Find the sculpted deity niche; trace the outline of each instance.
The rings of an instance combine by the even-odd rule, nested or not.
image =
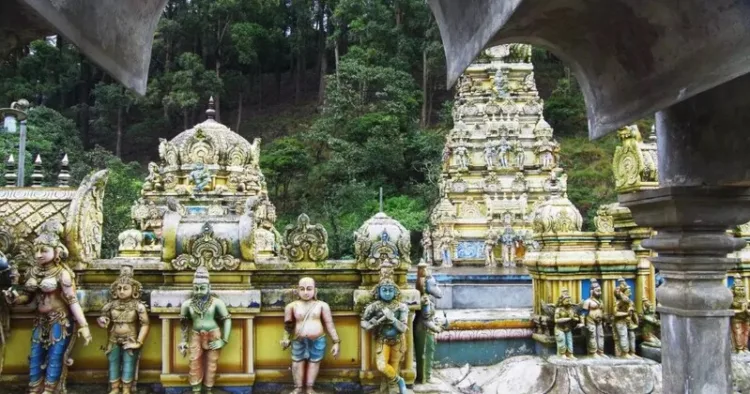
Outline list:
[[[142,288],[142,284],[133,278],[132,266],[122,266],[119,278],[113,282],[110,288],[111,301],[105,304],[97,321],[98,325],[109,332],[109,338],[106,352],[109,363],[109,379],[111,390],[109,394],[129,394],[135,390],[140,352],[149,331],[149,319],[146,306],[140,299]]]
[[[337,359],[339,354],[340,341],[333,322],[330,306],[326,303],[317,299],[317,291],[314,279],[309,277],[300,278],[297,288],[298,300],[292,302],[285,307],[284,318],[285,335],[280,343],[285,350],[291,346],[292,360],[292,372],[295,388],[292,394],[316,394],[313,389],[326,348],[326,341],[325,330],[329,334],[333,343],[331,354]]]
[[[416,288],[420,293],[420,310],[415,314],[414,327],[414,336],[415,356],[417,364],[417,370],[416,383],[429,383],[431,379],[431,375],[436,347],[436,334],[442,332],[445,328],[438,320],[434,302],[432,298],[442,298],[442,292],[437,282],[431,273],[429,266],[426,262],[422,261],[417,267],[417,273]]]
[[[502,258],[504,267],[511,267],[515,266],[516,233],[511,226],[507,225],[506,226],[503,233],[500,237],[500,241],[502,248]]]
[[[64,392],[68,366],[73,363],[70,357],[77,335],[82,337],[86,346],[92,339],[85,316],[76,296],[75,273],[63,262],[68,256],[68,250],[60,239],[64,227],[57,220],[50,220],[43,225],[34,243],[35,265],[26,271],[23,287],[13,287],[2,293],[9,305],[25,304],[36,301],[36,318],[33,330],[29,365],[30,377],[29,394],[53,394]]]
[[[194,168],[189,174],[188,178],[194,186],[193,193],[199,193],[210,190],[210,184],[212,180],[212,175],[210,171],[203,163],[199,162],[194,164]]]
[[[492,170],[494,166],[495,159],[497,155],[496,150],[492,142],[489,141],[485,143],[484,152],[484,156],[487,167],[488,170]]]
[[[494,267],[498,264],[495,257],[494,250],[495,246],[497,245],[499,236],[497,231],[491,226],[487,233],[485,240],[485,265],[489,267]]]
[[[252,241],[255,257],[266,257],[275,256],[279,254],[282,237],[280,233],[275,228],[274,224],[277,218],[275,206],[271,203],[266,194],[262,194],[259,199],[256,200],[254,204],[251,204],[254,223],[254,229],[252,233]]]
[[[465,142],[461,141],[455,149],[456,163],[460,171],[467,171],[470,163],[468,155],[468,150],[466,146]]]
[[[736,274],[731,290],[733,295],[733,301],[731,307],[735,315],[730,318],[731,328],[731,337],[734,353],[748,353],[748,337],[750,333],[750,312],[748,308],[749,304],[747,300],[746,292],[742,277]]]
[[[384,275],[373,289],[372,294],[374,301],[367,305],[361,317],[361,327],[368,331],[373,331],[376,344],[376,363],[378,371],[383,375],[384,381],[381,387],[381,392],[392,394],[408,394],[404,379],[400,375],[400,367],[406,348],[406,340],[404,335],[408,327],[408,306],[400,301],[400,289],[389,275]]]
[[[422,238],[420,242],[422,246],[423,250],[423,257],[425,261],[428,265],[433,265],[433,250],[432,235],[428,226],[426,226],[423,231]]]
[[[189,355],[189,371],[188,380],[193,393],[201,393],[202,387],[206,387],[206,393],[212,392],[215,381],[221,349],[228,343],[231,331],[231,317],[224,302],[211,292],[208,270],[204,267],[199,267],[196,271],[194,277],[191,298],[182,303],[180,315],[182,326],[182,339],[178,347],[179,352],[184,356]]]
[[[444,226],[442,233],[440,236],[439,243],[438,245],[440,254],[441,261],[441,265],[445,267],[452,267],[452,259],[451,255],[452,251],[452,247],[454,242],[454,236],[453,232],[449,226]]]

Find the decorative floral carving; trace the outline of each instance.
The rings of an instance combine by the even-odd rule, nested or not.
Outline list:
[[[324,227],[320,224],[311,225],[309,216],[303,213],[298,217],[296,225],[288,225],[285,229],[283,238],[284,242],[283,250],[286,257],[292,262],[309,261],[319,262],[324,261],[328,256],[328,249],[327,245],[328,235]]]
[[[618,136],[622,143],[616,148],[613,160],[613,169],[615,177],[616,190],[621,193],[639,190],[644,188],[650,188],[658,186],[658,175],[656,159],[655,143],[651,143],[647,144],[643,143],[641,135],[636,125],[631,125],[618,130]]]
[[[236,270],[239,266],[239,260],[230,254],[230,241],[215,236],[211,223],[205,223],[200,234],[191,238],[187,243],[185,249],[186,253],[181,254],[171,262],[173,267],[177,270],[196,269],[202,266],[212,270]]]

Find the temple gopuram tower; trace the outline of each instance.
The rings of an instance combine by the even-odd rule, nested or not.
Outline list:
[[[480,59],[467,69],[460,79],[453,113],[454,127],[449,133],[444,150],[440,188],[441,199],[431,214],[431,232],[424,237],[425,255],[437,265],[515,265],[522,260],[532,236],[531,215],[535,208],[550,196],[544,185],[550,177],[556,177],[565,193],[567,177],[559,166],[559,144],[552,138],[553,130],[543,117],[543,103],[536,88],[531,60],[531,45],[510,44],[489,48]]]

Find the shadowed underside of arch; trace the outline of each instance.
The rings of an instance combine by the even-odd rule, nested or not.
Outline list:
[[[578,79],[586,100],[590,135],[594,139],[610,131],[742,75],[750,70],[750,2],[731,0],[428,0],[439,25],[445,48],[448,65],[448,83],[452,86],[463,71],[485,47],[512,42],[528,43],[549,49],[569,65]]]

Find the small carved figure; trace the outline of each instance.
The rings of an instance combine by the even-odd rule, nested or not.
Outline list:
[[[459,169],[463,171],[468,170],[469,162],[468,151],[463,142],[456,148],[455,152]]]
[[[84,339],[84,345],[88,345],[92,339],[87,322],[76,295],[75,274],[64,262],[68,255],[68,250],[60,238],[64,228],[61,223],[53,219],[42,225],[38,236],[34,242],[35,265],[27,270],[23,287],[7,289],[2,293],[9,305],[25,304],[36,300],[36,318],[32,334],[31,350],[29,359],[30,377],[29,394],[55,394],[64,392],[68,366],[72,364],[71,352],[75,342],[76,334]]]
[[[110,287],[111,301],[105,304],[97,321],[101,328],[109,330],[109,339],[106,352],[109,363],[109,380],[111,388],[110,394],[129,394],[134,391],[134,383],[137,379],[138,364],[140,356],[140,352],[149,330],[149,319],[146,306],[140,299],[142,287],[140,283],[133,278],[132,267],[124,266],[118,279],[113,282]]]
[[[391,277],[387,275],[381,275],[380,281],[372,290],[373,301],[365,308],[361,320],[361,327],[368,331],[374,331],[376,346],[376,362],[377,368],[385,377],[385,385],[389,393],[407,394],[406,382],[400,375],[400,367],[406,347],[406,340],[404,335],[408,327],[408,306],[400,301],[400,291]]]
[[[576,328],[584,326],[580,323],[580,318],[578,314],[567,289],[562,289],[561,294],[556,305],[554,316],[554,331],[556,342],[558,356],[571,359],[575,359],[573,351],[572,330]]]
[[[660,331],[661,324],[654,307],[648,299],[644,299],[642,303],[643,311],[641,322],[642,326],[641,330],[642,340],[642,346],[645,346],[657,348],[661,348],[661,342],[658,335]],[[748,344],[746,340],[744,344]]]
[[[209,169],[205,167],[203,163],[196,163],[193,170],[189,174],[188,178],[194,185],[193,193],[199,193],[207,190],[212,179],[212,175]]]
[[[416,285],[416,289],[420,292],[420,300],[421,306],[420,310],[415,313],[414,326],[414,341],[417,370],[416,383],[429,383],[431,379],[431,375],[436,347],[436,340],[435,335],[443,331],[445,327],[439,323],[436,315],[435,304],[431,297],[442,298],[442,292],[430,271],[429,265],[425,262],[421,262],[418,266]],[[446,320],[443,324],[447,324]]]
[[[525,162],[525,153],[523,148],[518,140],[515,140],[513,144],[512,145],[512,150],[515,154],[515,166],[522,170],[523,170]]]
[[[514,257],[515,253],[515,243],[516,235],[514,231],[511,226],[506,226],[504,232],[500,237],[500,241],[502,246],[502,251],[503,267],[511,267],[515,266],[515,261]]]
[[[231,317],[225,304],[220,298],[211,292],[210,286],[209,273],[206,267],[202,266],[196,269],[194,277],[191,298],[183,302],[181,306],[182,339],[178,347],[179,352],[185,357],[189,352],[189,375],[188,379],[194,393],[200,393],[203,385],[206,389],[206,393],[211,393],[214,386],[220,351],[228,342],[231,330]]]
[[[494,163],[497,153],[494,146],[493,146],[491,142],[488,141],[485,145],[484,152],[484,156],[487,167],[488,170],[492,170],[494,165]]]
[[[423,257],[428,265],[432,265],[433,261],[432,236],[429,227],[426,226],[423,231],[422,238],[420,242],[422,246],[423,250]]]
[[[451,158],[452,152],[451,142],[450,138],[449,138],[444,147],[442,153],[442,161],[443,171],[447,171],[449,169],[450,165]]]
[[[451,251],[453,242],[453,236],[452,232],[449,227],[445,226],[443,232],[439,241],[439,246],[441,261],[441,265],[445,267],[451,267],[452,265]]]
[[[485,265],[489,267],[495,267],[497,264],[496,259],[494,253],[494,249],[498,242],[499,235],[496,230],[491,226],[487,233],[485,241]]]
[[[163,190],[162,178],[159,167],[156,163],[150,162],[148,165],[148,174],[142,187],[143,191],[159,190]]]
[[[734,353],[748,353],[748,337],[750,333],[750,312],[748,309],[748,302],[742,277],[736,274],[732,287],[733,301],[731,307],[735,315],[730,318],[731,328],[731,336]]]
[[[500,143],[498,147],[498,151],[497,156],[498,154],[499,165],[501,168],[505,168],[509,167],[509,158],[508,158],[511,148],[506,138],[502,137]]]
[[[320,363],[325,355],[326,345],[325,330],[330,336],[333,343],[331,354],[338,359],[340,341],[333,322],[330,308],[328,304],[317,299],[317,291],[314,279],[309,277],[299,279],[297,291],[299,299],[288,304],[285,308],[284,321],[285,333],[281,342],[282,348],[287,349],[291,344],[292,350],[292,372],[295,388],[292,394],[303,394],[303,383],[306,394],[315,394],[313,387],[319,371]]]
[[[604,356],[604,342],[603,321],[604,319],[601,287],[596,279],[591,279],[590,284],[590,297],[583,301],[582,312],[584,316],[584,323],[586,331],[587,347],[587,351],[590,356],[599,357]]]
[[[618,286],[615,290],[615,307],[613,329],[613,334],[615,341],[615,356],[625,358],[631,358],[635,356],[635,330],[638,328],[639,320],[635,310],[633,301],[630,299],[631,291],[629,287],[623,278],[618,278]]]

